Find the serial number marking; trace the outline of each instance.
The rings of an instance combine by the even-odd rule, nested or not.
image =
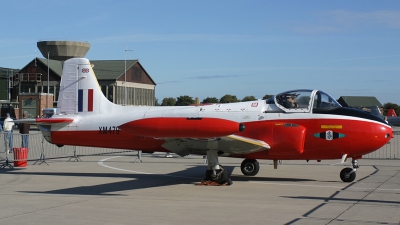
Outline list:
[[[117,126],[112,126],[108,127],[104,126],[105,127],[99,127],[99,134],[119,134],[120,130]]]

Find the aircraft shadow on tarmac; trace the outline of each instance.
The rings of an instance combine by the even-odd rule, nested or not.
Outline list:
[[[9,174],[44,176],[82,177],[113,178],[130,178],[131,180],[120,181],[108,183],[92,185],[86,185],[85,183],[81,183],[83,186],[72,187],[63,189],[44,191],[19,191],[25,193],[50,194],[83,195],[108,195],[106,196],[115,195],[124,195],[114,192],[126,191],[138,189],[152,188],[182,184],[199,183],[205,175],[204,166],[195,166],[183,170],[167,174],[150,174],[128,173],[90,173],[46,172],[36,172],[14,171]],[[231,178],[233,182],[238,181],[286,181],[290,182],[311,181],[315,180],[289,178],[277,178],[255,177],[249,177],[241,175],[233,175]],[[235,167],[233,166],[226,166],[224,167],[230,175]]]
[[[303,214],[301,218],[297,218],[287,223],[285,223],[285,225],[294,224],[302,220],[312,217],[312,214],[322,208],[326,206],[331,202],[350,202],[348,203],[354,202],[361,203],[378,204],[399,205],[400,203],[399,201],[377,200],[368,199],[362,198],[363,199],[351,198],[347,198],[335,197],[340,194],[341,191],[336,191],[335,193],[328,197],[303,196],[281,196],[279,197],[294,199],[300,199],[315,200],[319,201],[323,200],[324,202],[318,205],[304,214]],[[364,223],[368,222],[367,221],[363,221],[351,220],[353,221],[346,220],[345,222],[351,223],[350,222],[359,224]],[[351,183],[348,187],[353,185]],[[375,225],[375,221],[370,221],[373,222]],[[383,223],[381,224],[385,224],[387,223]]]
[[[349,198],[329,197],[325,197],[305,196],[282,196],[280,197],[295,199],[299,199],[316,200],[320,201],[322,200],[325,202],[333,201],[352,202],[368,203],[372,203],[387,204],[400,205],[400,202],[398,201],[378,200],[365,199]]]

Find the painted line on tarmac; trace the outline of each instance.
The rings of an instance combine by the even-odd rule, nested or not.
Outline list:
[[[271,185],[290,186],[294,186],[309,187],[324,188],[328,188],[343,189],[347,187],[334,186],[316,185],[295,184],[274,183],[268,182],[269,183],[263,182],[248,181],[251,183],[261,184],[266,185]],[[400,191],[400,189],[393,189],[375,188],[364,188],[350,187],[346,189],[366,190],[370,190],[389,191]]]
[[[99,165],[104,167],[112,169],[121,171],[134,173],[141,174],[154,174],[152,173],[148,173],[136,171],[128,170],[123,169],[109,166],[103,163],[105,162],[105,161],[116,158],[122,157],[124,156],[113,156],[115,157],[111,157],[103,159],[99,161],[98,162]]]
[[[145,172],[136,171],[123,169],[115,167],[114,167],[104,164],[105,161],[116,158],[122,157],[124,156],[113,156],[115,157],[111,157],[103,159],[99,161],[98,162],[99,165],[107,168],[121,171],[133,173],[140,174],[156,175],[160,176],[173,177],[178,178],[195,179],[200,179],[198,178],[192,177],[180,176],[164,174],[149,173]]]

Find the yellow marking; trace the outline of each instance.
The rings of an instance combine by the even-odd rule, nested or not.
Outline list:
[[[268,149],[270,149],[270,147],[266,142],[259,140],[248,138],[243,137],[235,135],[228,135],[230,136],[226,136],[228,137],[235,140],[240,141],[257,146],[262,147]]]
[[[321,125],[321,129],[342,129],[342,125]]]

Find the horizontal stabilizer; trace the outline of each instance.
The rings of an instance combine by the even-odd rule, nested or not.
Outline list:
[[[73,122],[73,119],[71,118],[38,118],[34,119],[24,119],[14,120],[14,122],[20,123],[24,123],[40,125],[44,125],[67,124]]]

